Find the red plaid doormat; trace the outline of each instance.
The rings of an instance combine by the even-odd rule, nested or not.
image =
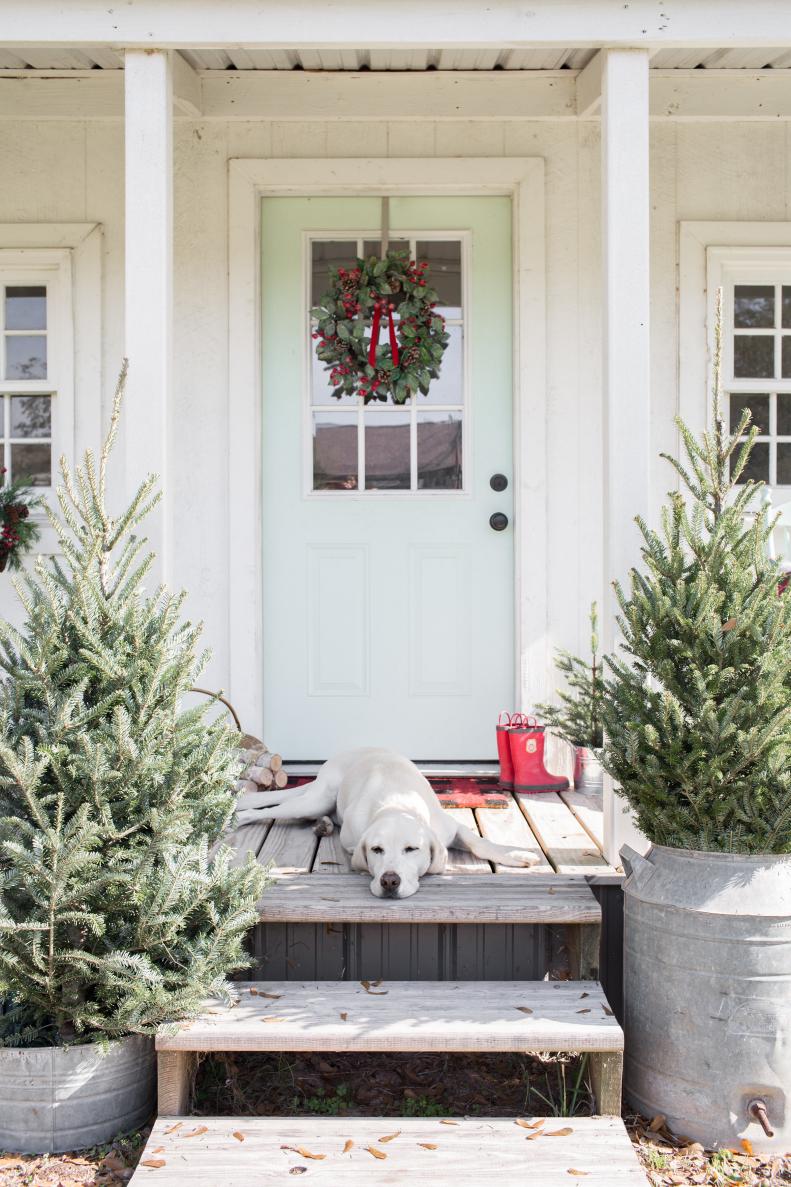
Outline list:
[[[508,807],[512,797],[499,790],[498,782],[495,778],[475,777],[430,777],[429,781],[443,807],[450,808],[480,808],[503,809]],[[312,780],[309,776],[297,776],[289,779],[288,788],[297,788]]]

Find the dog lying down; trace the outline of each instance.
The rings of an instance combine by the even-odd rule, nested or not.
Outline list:
[[[267,820],[317,820],[316,833],[327,836],[335,827],[333,815],[341,827],[340,842],[350,854],[353,869],[371,874],[370,889],[374,896],[401,899],[417,893],[422,875],[444,873],[449,846],[469,851],[479,858],[509,866],[530,867],[540,859],[528,850],[514,849],[488,840],[458,823],[442,809],[428,781],[411,761],[388,749],[362,748],[344,752],[324,763],[314,780],[297,789],[243,794],[237,805],[236,826]]]

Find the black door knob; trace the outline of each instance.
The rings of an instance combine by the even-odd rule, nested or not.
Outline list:
[[[508,487],[508,479],[504,474],[496,473],[490,477],[490,487],[497,492],[502,492]]]
[[[495,512],[490,517],[489,522],[492,529],[499,532],[504,530],[508,525],[508,516],[501,512]]]

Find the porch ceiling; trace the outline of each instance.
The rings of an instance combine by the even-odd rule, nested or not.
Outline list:
[[[253,49],[225,46],[216,48],[182,49],[182,54],[196,70],[323,71],[423,71],[427,70],[462,71],[488,70],[534,71],[583,68],[597,51],[590,48],[491,48],[471,49],[449,48],[423,49],[301,48]],[[657,70],[788,68],[791,64],[791,47],[698,49],[660,49],[652,55],[651,66]],[[61,47],[40,46],[0,48],[0,70],[118,70],[123,68],[123,54],[115,49],[93,45]]]

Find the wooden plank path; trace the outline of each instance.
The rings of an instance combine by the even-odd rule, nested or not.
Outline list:
[[[318,873],[298,875],[279,873],[265,890],[260,904],[261,918],[266,922],[367,923],[475,923],[600,924],[602,910],[585,880],[551,874],[532,873],[524,878],[507,878],[494,874],[456,874],[425,877],[416,895],[400,900],[377,898],[369,892],[367,875]]]
[[[539,1128],[530,1130],[508,1118],[464,1118],[448,1124],[437,1118],[331,1118],[193,1117],[178,1119],[159,1117],[131,1182],[137,1187],[149,1182],[159,1187],[279,1187],[293,1182],[292,1172],[321,1187],[401,1187],[430,1177],[436,1187],[481,1187],[496,1180],[498,1187],[566,1187],[578,1181],[589,1187],[645,1187],[647,1180],[619,1117],[523,1119]]]
[[[607,1003],[602,987],[595,981],[557,982],[418,982],[404,981],[368,982],[329,981],[323,982],[235,982],[233,1004],[212,1000],[198,1019],[160,1030],[155,1043],[158,1051],[397,1051],[402,1052],[463,1051],[469,1052],[536,1051],[614,1052],[623,1050],[623,1033]]]

